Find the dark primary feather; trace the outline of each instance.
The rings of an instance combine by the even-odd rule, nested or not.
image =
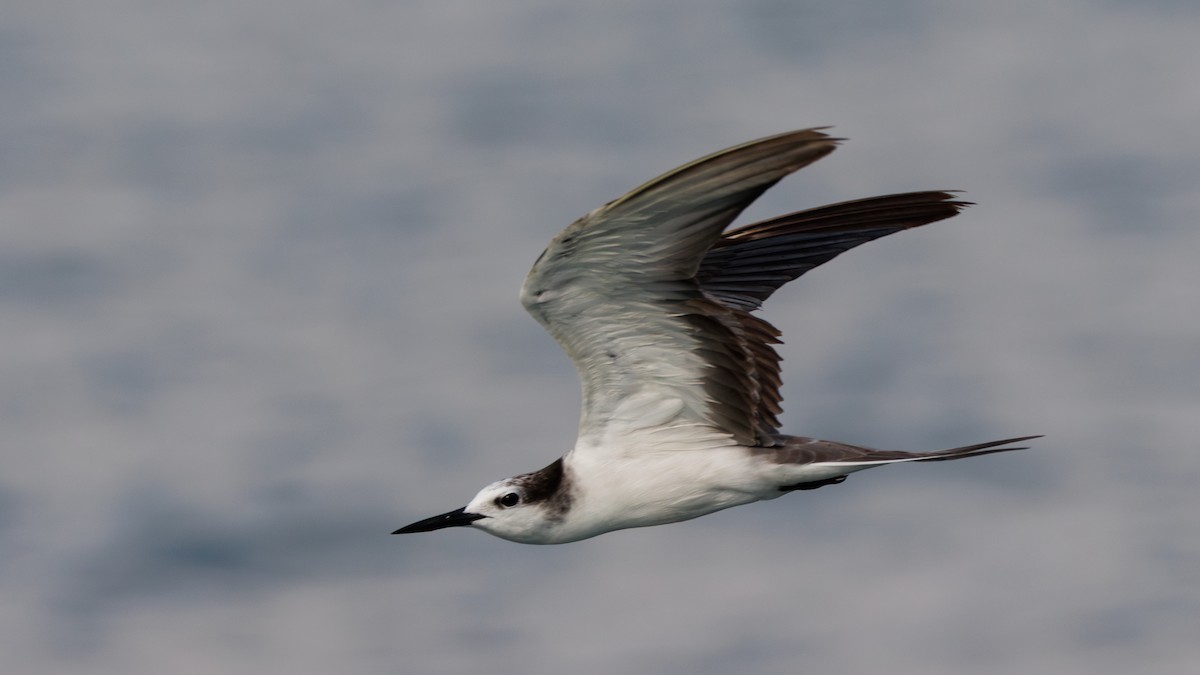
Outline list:
[[[780,425],[778,415],[782,412],[780,357],[771,345],[780,343],[778,330],[768,322],[751,314],[778,288],[845,251],[879,237],[952,217],[969,203],[953,200],[953,194],[941,190],[889,195],[834,204],[781,216],[724,233],[702,259],[696,278],[706,296],[716,301],[698,313],[716,319],[730,335],[739,337],[730,347],[737,357],[714,362],[708,387],[722,395],[725,391],[714,382],[738,378],[746,382],[743,389],[750,393],[756,445],[772,446],[781,442],[774,436]]]
[[[755,310],[778,288],[851,248],[890,234],[952,217],[970,203],[954,200],[954,194],[942,191],[925,191],[882,196],[834,204],[789,214],[726,232],[705,255],[696,277],[704,290],[725,304],[747,310]]]

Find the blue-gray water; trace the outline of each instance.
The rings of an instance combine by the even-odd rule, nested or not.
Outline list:
[[[0,422],[0,662],[6,672],[164,673],[753,672],[1033,673],[1188,673],[1200,659],[1200,226],[1199,9],[1186,2],[749,2],[617,1],[581,6],[552,2],[20,2],[0,16]],[[669,527],[622,532],[563,547],[524,547],[465,530],[391,538],[396,526],[462,505],[485,482],[542,466],[572,444],[579,386],[568,361],[515,301],[525,271],[549,238],[574,218],[664,170],[721,147],[789,129],[829,124],[850,141],[835,154],[775,187],[746,218],[907,189],[960,188],[977,205],[953,220],[870,244],[809,275],[768,302],[766,316],[785,331],[786,431],[885,447],[924,449],[1044,432],[1033,452],[861,473],[844,484]]]

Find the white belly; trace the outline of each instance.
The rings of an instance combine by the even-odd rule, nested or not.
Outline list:
[[[608,460],[591,460],[577,456],[568,458],[575,491],[569,521],[561,534],[581,539],[612,530],[657,525],[691,519],[730,507],[779,496],[778,486],[762,472],[763,462],[756,461],[737,445],[696,450],[645,453]]]

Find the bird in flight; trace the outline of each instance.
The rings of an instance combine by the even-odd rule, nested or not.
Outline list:
[[[582,384],[582,407],[577,442],[566,455],[542,468],[485,486],[466,506],[395,530],[398,535],[466,525],[511,541],[533,544],[569,543],[611,531],[687,520],[727,508],[839,483],[853,472],[892,463],[942,461],[1022,449],[1011,444],[1039,437],[1026,436],[930,452],[883,450],[780,433],[779,331],[754,313],[775,290],[845,251],[879,237],[952,217],[968,204],[943,191],[912,192],[850,201],[797,212],[725,232],[740,212],[782,178],[832,152],[839,140],[815,128],[775,135],[729,148],[674,169],[575,221],[553,239],[530,270],[520,293],[524,307],[558,342],[574,362]]]

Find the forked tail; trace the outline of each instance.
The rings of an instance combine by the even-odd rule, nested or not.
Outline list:
[[[945,461],[996,453],[1027,449],[1027,446],[1014,446],[1010,444],[1040,438],[1040,434],[1013,438],[930,452],[916,452],[880,450],[836,442],[799,437],[780,436],[776,439],[779,444],[770,448],[763,448],[759,451],[778,464],[797,465],[802,480],[779,487],[783,491],[812,489],[842,482],[848,474],[876,466],[895,463]]]
[[[912,461],[920,461],[924,462],[953,460],[962,458],[1009,451],[1028,449],[1028,446],[1006,447],[998,447],[1039,438],[1043,435],[1034,435],[1030,436],[1019,437],[967,446],[945,450],[925,453],[905,453],[913,455]]]

